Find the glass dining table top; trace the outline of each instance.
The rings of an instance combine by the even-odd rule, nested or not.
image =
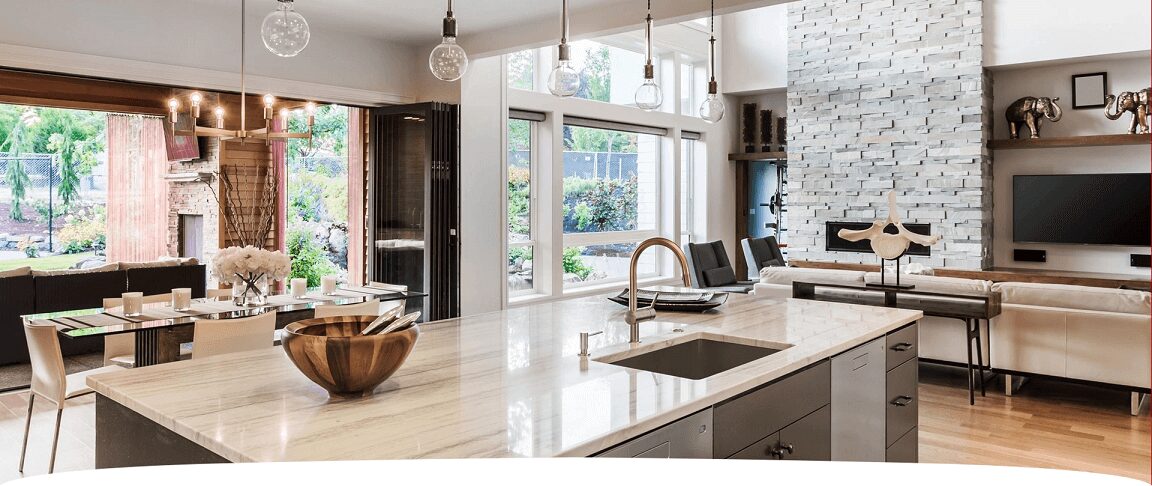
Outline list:
[[[140,315],[127,316],[119,309],[92,308],[24,315],[23,320],[34,325],[54,325],[61,335],[71,338],[129,333],[144,330],[193,324],[198,319],[227,319],[247,317],[272,311],[283,313],[307,311],[321,305],[344,305],[361,303],[371,299],[386,301],[406,300],[427,297],[426,293],[411,291],[396,291],[351,286],[338,288],[333,294],[322,294],[317,290],[311,290],[302,297],[294,297],[288,294],[270,295],[263,306],[239,306],[231,302],[208,299],[193,299],[189,309],[176,310],[172,308],[171,302],[145,304]]]

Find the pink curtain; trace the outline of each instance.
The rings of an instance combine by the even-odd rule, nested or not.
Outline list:
[[[108,185],[107,230],[107,262],[126,261],[131,262],[150,261],[168,254],[168,184],[164,177],[168,170],[163,118],[109,114],[107,119]]]
[[[365,170],[364,131],[366,110],[350,107],[348,115],[349,124],[347,132],[348,176],[348,280],[354,285],[363,285],[366,272],[365,261],[365,198]]]

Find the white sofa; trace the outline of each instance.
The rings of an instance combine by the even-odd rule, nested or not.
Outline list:
[[[920,289],[943,290],[992,290],[1001,292],[1002,314],[992,320],[991,329],[984,328],[984,353],[992,367],[1005,372],[1007,394],[1012,392],[1012,373],[1048,376],[1121,386],[1146,391],[1152,386],[1150,332],[1152,301],[1148,292],[1067,285],[1005,282],[994,284],[988,281],[929,276],[901,276],[902,283],[913,283]],[[780,267],[770,267],[761,272],[761,282],[754,286],[753,295],[770,298],[791,298],[791,285],[794,280],[827,283],[841,282],[846,283],[878,282],[880,274],[854,271]],[[922,358],[961,364],[966,363],[965,332],[963,321],[927,316],[921,321],[919,333],[919,353]],[[1140,394],[1133,391],[1133,415],[1138,410]]]
[[[1152,314],[1152,300],[1147,292],[1066,285],[1002,282],[991,287],[1002,293],[1002,314],[994,320],[991,332],[993,366],[998,369],[1147,389],[1152,385],[1152,378],[1149,367],[1152,357],[1150,318]],[[1009,377],[1006,392],[1011,393],[1011,382]]]
[[[792,297],[792,284],[793,280],[822,283],[848,283],[853,284],[878,283],[881,275],[877,272],[787,267],[766,267],[761,273],[761,281],[752,289],[755,295],[764,297],[787,298]],[[965,323],[959,319],[927,316],[919,322],[919,354],[921,358],[963,365],[967,363]],[[969,290],[988,291],[993,284],[989,281],[942,277],[911,275],[901,275],[901,282],[916,285],[917,289],[946,291],[951,290]],[[982,346],[985,363],[989,361],[988,342],[983,342]],[[988,336],[986,323],[981,323],[983,335]]]

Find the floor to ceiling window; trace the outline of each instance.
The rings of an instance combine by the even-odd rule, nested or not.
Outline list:
[[[288,142],[286,157],[287,173],[286,250],[293,258],[292,278],[307,278],[309,286],[319,286],[321,277],[327,275],[347,276],[349,244],[348,138],[349,120],[348,108],[337,105],[324,105],[316,109],[312,140],[292,139]],[[289,118],[289,130],[296,132],[307,131],[307,118],[302,110],[295,110]]]
[[[107,114],[98,112],[0,104],[0,271],[26,266],[41,270],[63,269],[103,263],[107,232],[108,178],[106,140]]]
[[[629,261],[637,243],[657,234],[660,208],[658,204],[659,143],[656,135],[569,125],[564,126],[563,228],[564,232],[563,268],[565,287],[627,278]],[[657,270],[651,253],[642,260],[641,274],[652,274]]]
[[[508,126],[507,182],[507,227],[508,249],[508,293],[511,297],[533,292],[535,279],[534,253],[535,219],[533,215],[533,193],[534,155],[535,121],[521,119],[509,119]]]

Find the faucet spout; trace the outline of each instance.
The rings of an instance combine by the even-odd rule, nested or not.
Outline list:
[[[681,267],[682,278],[685,287],[691,287],[690,273],[686,256],[680,248],[671,240],[661,237],[656,237],[645,240],[638,245],[632,256],[629,269],[629,305],[625,320],[630,328],[630,343],[639,343],[639,322],[656,318],[654,305],[656,299],[654,298],[651,304],[642,308],[638,308],[637,296],[638,292],[637,269],[641,255],[647,249],[654,246],[662,246],[671,250],[676,257]]]

